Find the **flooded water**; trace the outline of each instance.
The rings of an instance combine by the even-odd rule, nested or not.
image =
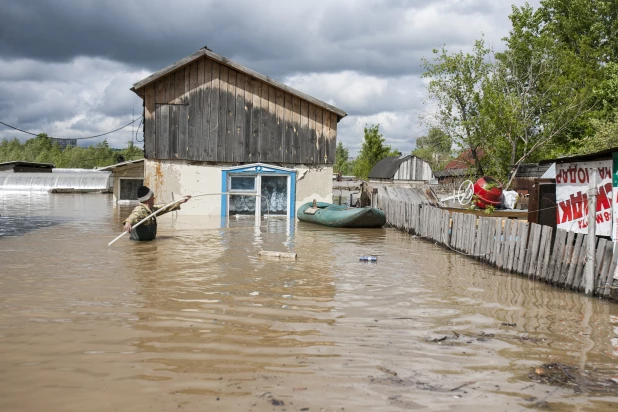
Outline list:
[[[107,243],[120,233],[121,221],[131,209],[113,207],[111,196],[6,192],[0,192],[0,411],[211,411],[389,411],[414,410],[501,411],[549,410],[614,411],[618,409],[618,346],[618,304],[574,294],[494,270],[468,258],[394,230],[338,230],[297,222],[292,231],[285,221],[272,219],[255,229],[251,220],[235,219],[221,227],[221,220],[169,214],[159,219],[159,237],[154,242],[131,242],[125,237],[108,248]],[[594,385],[584,378],[550,385],[531,378],[545,375],[543,364],[566,364],[595,379]],[[296,251],[297,261],[259,258],[259,250]],[[378,254],[378,263],[358,262],[359,255]]]

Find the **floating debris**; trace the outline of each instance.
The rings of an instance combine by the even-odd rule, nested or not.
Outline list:
[[[592,369],[581,368],[560,363],[546,364],[533,368],[527,376],[533,381],[546,384],[555,385],[572,388],[576,393],[602,393],[615,394],[618,389],[618,383],[612,379]]]

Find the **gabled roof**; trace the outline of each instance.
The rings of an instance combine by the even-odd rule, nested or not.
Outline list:
[[[143,93],[140,93],[140,89],[162,77],[205,56],[212,60],[257,79],[269,84],[277,88],[285,91],[302,99],[325,109],[333,113],[337,114],[339,120],[348,114],[344,111],[329,104],[283,84],[275,80],[255,71],[230,60],[213,52],[206,48],[202,48],[196,52],[156,72],[150,76],[134,84],[131,90],[143,98]]]
[[[227,172],[233,171],[231,172],[261,172],[266,171],[295,172],[295,169],[286,168],[265,163],[254,163],[250,164],[234,166],[222,169]]]

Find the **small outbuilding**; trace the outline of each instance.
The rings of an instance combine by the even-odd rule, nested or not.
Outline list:
[[[228,216],[234,214],[259,215],[268,213],[293,217],[295,211],[301,204],[312,200],[332,202],[332,180],[338,122],[347,115],[344,111],[203,48],[171,65],[136,83],[132,89],[144,101],[144,182],[164,200],[170,194],[225,193],[220,196],[207,196],[183,206],[183,212],[191,214]]]
[[[393,156],[387,157],[381,160],[373,167],[368,176],[370,182],[381,183],[398,183],[421,182],[427,182],[433,178],[433,174],[430,165],[425,161],[413,155],[407,155],[403,156]]]
[[[112,186],[113,199],[115,203],[120,202],[126,202],[137,201],[137,188],[143,185],[144,179],[144,159],[138,159],[140,160],[127,161],[101,168],[100,171],[107,171],[112,173],[110,177]]]
[[[52,170],[55,166],[52,164],[33,162],[15,161],[0,163],[0,172],[27,173],[52,173]]]

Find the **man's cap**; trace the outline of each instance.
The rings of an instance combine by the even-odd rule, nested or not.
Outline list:
[[[153,193],[149,187],[145,186],[140,186],[137,190],[137,195],[138,199],[140,202],[144,202],[151,198],[153,194]]]

